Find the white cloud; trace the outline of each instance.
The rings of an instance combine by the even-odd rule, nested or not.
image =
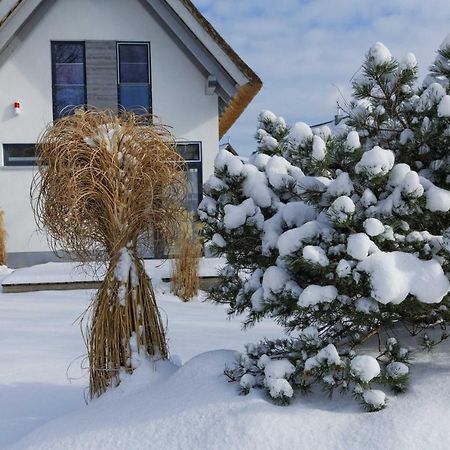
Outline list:
[[[253,137],[258,112],[262,109],[270,109],[282,116],[290,123],[301,120],[312,124],[331,119],[335,112],[335,102],[339,95],[336,85],[348,96],[351,77],[358,69],[368,48],[377,40],[387,45],[395,56],[400,57],[410,51],[415,53],[419,63],[421,77],[425,74],[441,41],[450,31],[450,1],[442,0],[379,0],[371,2],[358,0],[342,0],[338,2],[323,0],[224,0],[194,0],[198,7],[239,54],[260,76],[264,84],[263,90],[229,132],[232,142],[241,154],[250,154],[255,148]]]

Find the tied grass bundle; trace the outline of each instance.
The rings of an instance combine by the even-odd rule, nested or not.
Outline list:
[[[183,161],[176,152],[173,138],[165,127],[152,123],[152,118],[126,113],[118,115],[110,111],[92,111],[80,111],[58,120],[43,133],[38,144],[39,151],[38,172],[32,187],[33,207],[38,224],[46,229],[52,249],[61,248],[80,261],[103,261],[109,264],[104,280],[90,306],[90,325],[86,337],[90,369],[90,397],[96,397],[119,383],[121,371],[132,372],[139,357],[152,356],[167,358],[168,350],[165,335],[152,287],[138,253],[149,248],[155,235],[170,243],[177,234],[181,208],[186,192],[186,181]]]
[[[6,233],[4,221],[4,212],[0,210],[0,265],[6,265],[7,263],[6,239]]]
[[[184,222],[180,229],[179,235],[173,252],[171,286],[173,293],[185,301],[189,301],[198,293],[200,281],[199,278],[199,263],[203,247],[198,234],[198,224],[194,223],[192,215],[186,211],[183,215]]]

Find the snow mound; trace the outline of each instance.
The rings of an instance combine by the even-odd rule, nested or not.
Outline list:
[[[364,414],[350,396],[337,396],[331,401],[321,391],[309,396],[296,395],[289,407],[275,406],[261,390],[252,390],[248,396],[238,396],[239,384],[227,382],[222,370],[235,364],[236,352],[223,350],[203,353],[182,365],[161,362],[144,364],[117,388],[86,406],[82,400],[87,379],[77,379],[70,384],[66,379],[66,369],[71,360],[85,350],[79,329],[72,321],[89,305],[91,291],[76,291],[40,292],[0,295],[0,359],[7,362],[0,372],[0,403],[7,406],[0,409],[0,448],[47,450],[162,450],[237,449],[242,450],[315,449],[358,450],[364,448],[379,450],[390,448],[420,450],[426,447],[445,450],[450,439],[448,399],[450,395],[450,350],[448,345],[439,346],[433,353],[417,353],[417,360],[411,370],[415,386],[407,395],[389,397],[389,408],[375,414]],[[258,326],[244,333],[239,331],[241,324],[223,320],[225,308],[198,301],[186,304],[167,294],[162,298],[157,291],[158,301],[170,318],[169,333],[171,348],[185,360],[208,349],[221,348],[223,342],[238,349],[246,342],[258,340],[269,333],[279,336],[279,330],[267,325],[256,333]],[[315,358],[319,363],[336,364],[340,361],[331,346]],[[319,331],[311,327],[302,331],[315,339]],[[391,373],[401,373],[405,369],[397,367]],[[299,424],[306,429],[308,433],[299,432]],[[253,383],[250,375],[246,382]],[[283,389],[280,382],[275,388]],[[366,402],[375,401],[367,396]]]
[[[237,386],[226,382],[223,375],[224,366],[233,364],[237,355],[234,351],[220,350],[199,355],[180,367],[167,362],[150,363],[142,367],[115,389],[90,404],[40,427],[13,446],[12,450],[54,450],[58,449],[85,450],[142,450],[150,448],[156,450],[240,449],[245,450],[259,449],[276,450],[283,448],[308,448],[320,450],[331,448],[353,450],[367,447],[368,436],[373,436],[373,449],[380,450],[387,447],[418,449],[423,448],[423,436],[431,429],[427,442],[434,448],[446,448],[442,444],[450,440],[450,430],[445,425],[449,418],[447,399],[450,392],[448,384],[437,383],[439,374],[429,371],[422,374],[416,385],[420,395],[407,395],[391,399],[392,407],[377,414],[362,414],[353,400],[342,397],[331,401],[324,396],[299,397],[287,408],[273,405],[262,392],[255,390],[246,396],[237,396]],[[270,377],[270,391],[288,396],[290,392],[282,378],[275,378],[280,374],[288,375],[292,368],[283,362],[268,369],[275,377]],[[340,360],[333,346],[329,345],[320,351],[310,362],[311,369],[323,363],[339,365]],[[370,390],[364,392],[364,401],[374,407],[381,406],[386,399],[382,391]],[[426,415],[410,414],[411,408],[429,411]],[[312,432],[298,433],[298,423]],[[251,385],[253,381],[250,376],[245,379]],[[448,368],[448,360],[442,368]]]

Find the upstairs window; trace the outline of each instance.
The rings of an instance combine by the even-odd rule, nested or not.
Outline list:
[[[150,47],[148,43],[119,43],[117,47],[118,69],[118,79],[119,107],[140,114],[151,113],[152,106],[151,101],[150,57]]]
[[[73,113],[76,107],[86,104],[86,88],[85,65],[85,47],[83,42],[51,42],[52,64],[53,94],[53,113],[54,119]]]

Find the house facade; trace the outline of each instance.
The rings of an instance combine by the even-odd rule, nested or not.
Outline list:
[[[9,264],[14,267],[54,260],[47,244],[46,237],[37,231],[30,203],[30,186],[35,170],[35,144],[42,130],[52,121],[72,112],[77,105],[114,109],[122,108],[139,112],[148,110],[171,128],[177,140],[177,149],[188,163],[190,187],[189,207],[194,209],[200,200],[202,183],[213,171],[213,162],[219,147],[219,141],[260,89],[261,81],[220,36],[189,0],[0,0],[0,209],[4,210]]]

